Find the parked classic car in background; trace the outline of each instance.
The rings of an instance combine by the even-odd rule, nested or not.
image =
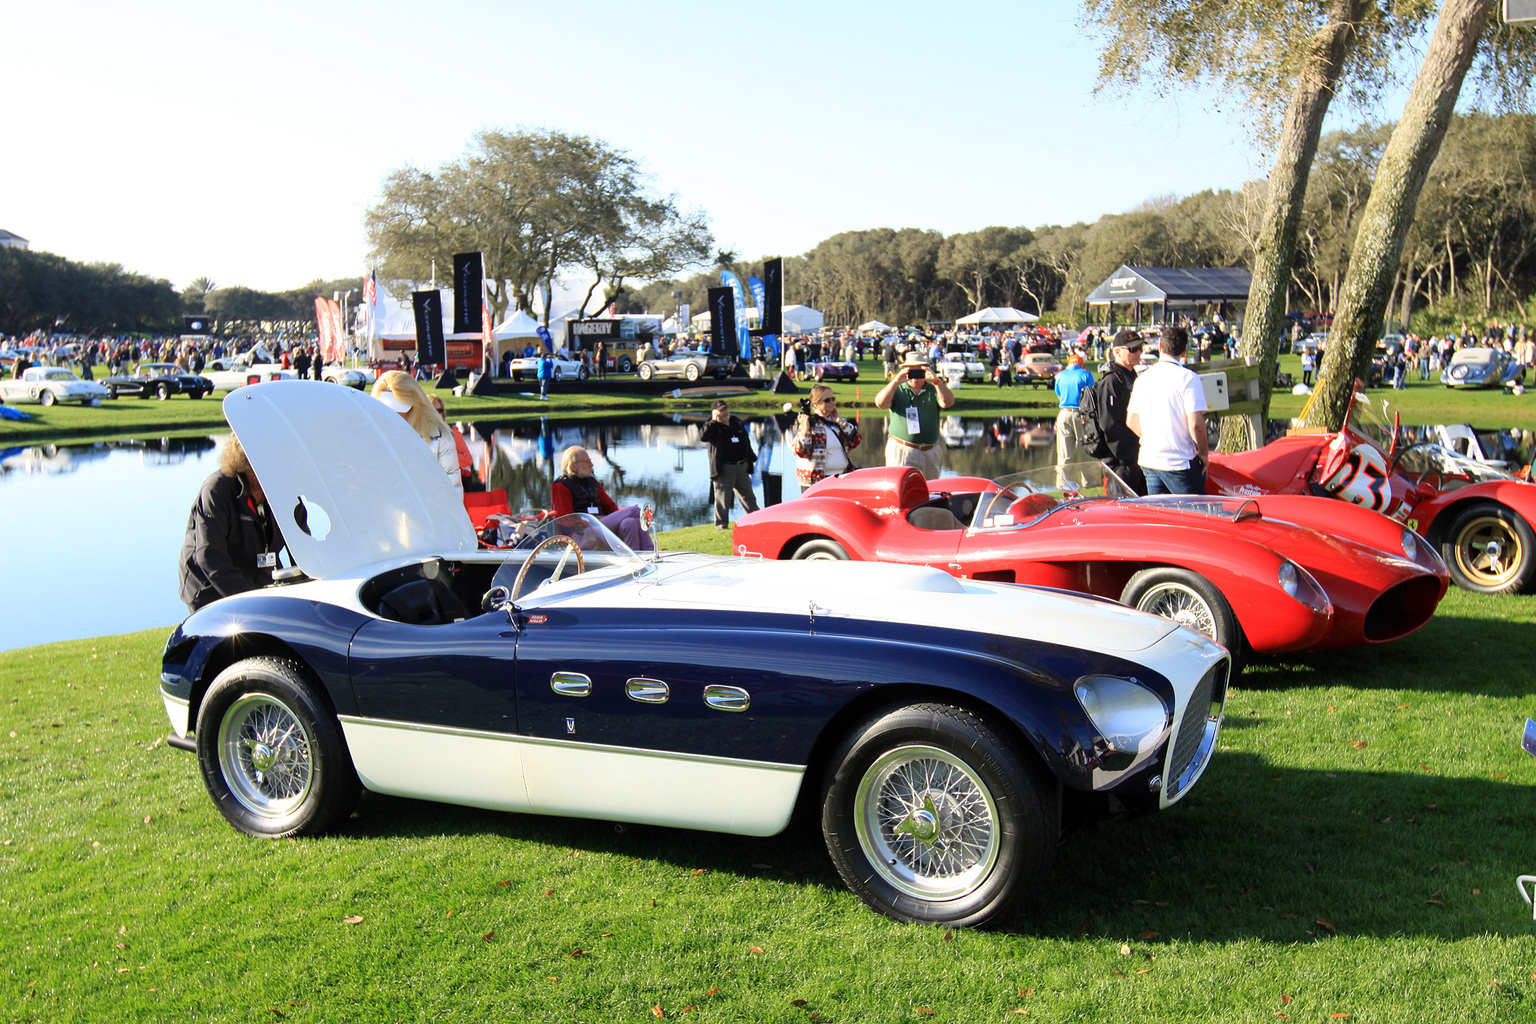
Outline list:
[[[1055,375],[1060,372],[1061,367],[1054,354],[1042,353],[1025,353],[1016,365],[1015,378],[1017,383],[1049,387],[1053,386]]]
[[[1525,368],[1511,353],[1499,348],[1463,348],[1455,351],[1450,362],[1441,373],[1440,382],[1447,387],[1499,387],[1524,382]]]
[[[154,398],[165,400],[177,394],[185,394],[191,399],[199,399],[215,390],[215,385],[208,378],[191,373],[172,363],[141,363],[132,374],[105,377],[100,383],[109,390],[111,397],[116,398],[126,394],[144,398]]]
[[[899,920],[976,926],[1006,914],[1046,887],[1064,811],[1158,811],[1185,797],[1209,763],[1221,725],[1230,657],[1205,635],[1120,605],[1057,592],[960,579],[924,566],[763,561],[673,552],[638,556],[588,515],[522,521],[515,548],[482,551],[451,485],[403,419],[353,391],[280,381],[231,393],[223,407],[259,475],[296,565],[290,582],[220,600],[189,616],[167,641],[159,678],[176,746],[195,750],[207,790],[229,823],[252,836],[297,836],[340,827],[363,790],[472,806],[755,835],[779,833],[800,801],[817,808],[828,852],[847,885],[872,908]]]
[[[1536,587],[1536,485],[1487,464],[1469,460],[1434,443],[1408,443],[1387,396],[1369,395],[1358,381],[1343,431],[1333,432],[1307,430],[1282,437],[1256,450],[1233,454],[1212,452],[1206,482],[1210,493],[1234,495],[1305,494],[1341,499],[1385,514],[1403,523],[1438,547],[1457,586],[1483,593],[1527,593]],[[1312,403],[1310,399],[1298,422],[1308,422]]]
[[[76,402],[82,405],[98,405],[103,398],[111,397],[111,392],[100,383],[82,380],[66,368],[50,366],[35,366],[24,370],[21,380],[8,379],[0,380],[0,400],[10,404],[36,402],[46,407],[58,403]]]
[[[856,471],[812,485],[800,498],[744,516],[734,523],[733,550],[743,555],[782,559],[846,558],[938,566],[961,578],[1042,585],[1111,598],[1174,620],[1211,636],[1241,658],[1246,648],[1262,654],[1344,647],[1395,640],[1427,623],[1448,585],[1445,567],[1431,550],[1401,525],[1370,511],[1333,509],[1306,498],[1214,499],[1203,496],[1140,498],[1098,462],[1040,469],[995,481],[952,476],[926,482],[914,468],[884,467]]]
[[[948,350],[935,365],[935,370],[947,379],[968,382],[984,382],[988,380],[989,374],[986,364],[972,351],[964,349]]]

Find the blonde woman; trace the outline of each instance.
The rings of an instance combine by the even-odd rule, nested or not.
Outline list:
[[[409,374],[399,369],[382,373],[373,387],[372,396],[403,417],[431,449],[454,488],[462,494],[462,484],[459,460],[451,429],[433,407],[428,397],[418,382]]]

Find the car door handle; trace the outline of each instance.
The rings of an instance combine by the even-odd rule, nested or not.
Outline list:
[[[638,702],[658,704],[664,703],[669,699],[670,693],[669,685],[663,681],[644,677],[635,677],[626,681],[626,692],[629,698]]]
[[[717,710],[736,712],[746,711],[750,706],[750,696],[747,691],[739,687],[716,684],[709,684],[704,689],[704,698],[707,705]]]
[[[550,682],[551,688],[555,693],[566,696],[583,697],[590,695],[592,683],[590,677],[579,673],[561,671],[552,674]]]

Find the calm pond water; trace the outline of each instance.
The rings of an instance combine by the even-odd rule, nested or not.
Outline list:
[[[174,625],[187,613],[177,594],[176,565],[191,505],[204,479],[215,471],[223,434],[197,438],[120,441],[86,445],[66,444],[0,449],[0,534],[6,547],[4,587],[0,594],[0,649]],[[655,505],[659,530],[712,522],[707,450],[698,437],[707,416],[701,411],[584,425],[533,420],[459,423],[490,487],[507,487],[513,509],[545,507],[560,451],[579,443],[593,453],[597,476],[620,505],[649,500]],[[945,474],[1000,476],[1050,464],[1054,458],[1052,422],[1009,417],[981,419],[948,417],[943,425],[947,448]],[[766,492],[787,501],[800,493],[783,433],[789,417],[748,420],[760,456],[754,487],[761,503]],[[859,423],[865,440],[853,456],[859,465],[883,465],[886,417],[865,414]]]

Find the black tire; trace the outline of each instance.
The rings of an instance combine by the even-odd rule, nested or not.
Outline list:
[[[558,365],[553,366],[552,374],[553,380],[557,382],[562,379],[562,368]]]
[[[1132,576],[1122,593],[1121,602],[1144,611],[1163,616],[1210,636],[1229,650],[1235,662],[1242,658],[1242,634],[1230,605],[1217,588],[1204,577],[1189,570],[1167,567],[1140,570]]]
[[[590,375],[588,369],[583,365],[578,371],[578,381],[584,381],[588,380]]]
[[[979,716],[967,710],[942,704],[920,704],[876,713],[855,726],[832,757],[822,800],[822,832],[830,855],[846,885],[870,908],[898,921],[976,927],[1007,916],[1045,889],[1059,836],[1055,789],[1040,767],[1013,749]]]
[[[56,395],[51,390],[44,388],[39,395],[39,402],[44,407],[49,407],[55,404],[57,400]]]
[[[336,719],[320,701],[297,666],[281,659],[262,657],[240,661],[221,672],[210,687],[197,715],[196,736],[199,762],[205,784],[220,813],[238,830],[259,838],[277,838],[323,832],[351,815],[361,788]]]
[[[1482,593],[1528,593],[1536,581],[1536,535],[1523,517],[1508,507],[1493,501],[1477,501],[1459,511],[1442,537],[1440,548],[1454,584],[1466,590]]]
[[[205,392],[201,390],[193,390],[188,392],[188,398],[192,400],[198,400],[204,397]]]
[[[689,363],[684,366],[683,376],[687,381],[694,382],[700,379],[701,373],[699,366],[695,363]]]
[[[521,371],[514,371],[511,375],[511,379],[515,382],[521,382],[523,378],[523,375]]]
[[[842,545],[835,541],[826,538],[810,541],[800,546],[790,558],[796,560],[849,560],[850,557]]]
[[[617,364],[618,371],[622,373],[630,373],[633,369],[633,361],[627,356],[620,358]]]
[[[639,378],[643,381],[650,381],[654,375],[654,368],[649,362],[644,362],[639,365],[638,374]]]
[[[167,400],[172,394],[171,386],[167,383],[162,382],[155,386],[154,393],[156,398],[161,401]]]

